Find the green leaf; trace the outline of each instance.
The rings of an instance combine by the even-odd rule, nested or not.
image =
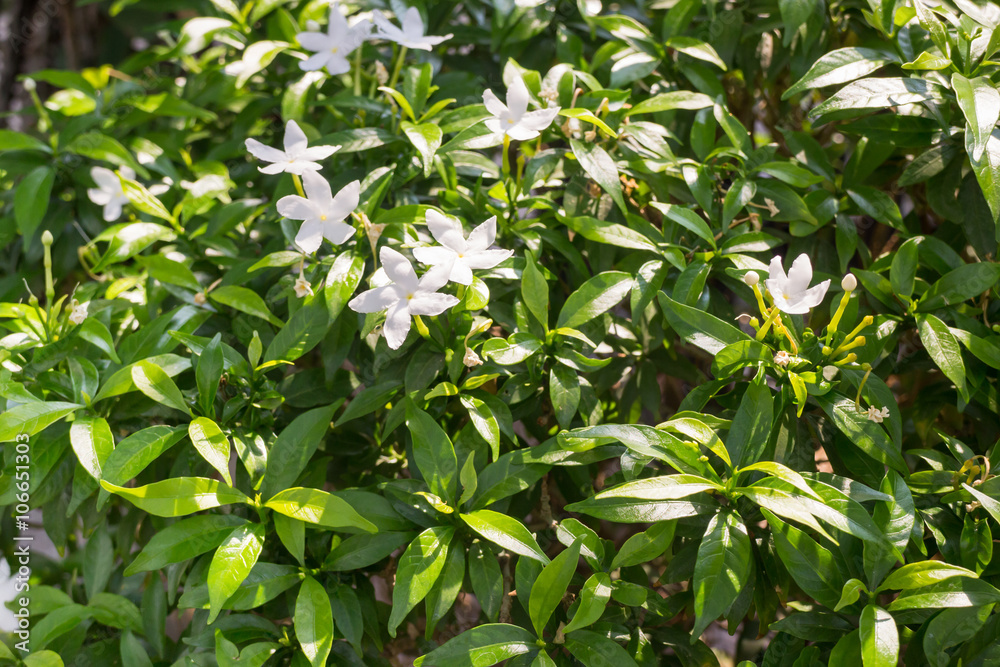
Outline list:
[[[324,285],[324,295],[330,321],[336,320],[359,284],[364,272],[364,258],[352,251],[346,251],[337,256],[326,277]]]
[[[932,285],[921,297],[916,309],[920,312],[928,312],[949,306],[957,305],[967,300],[974,298],[995,287],[1000,281],[1000,263],[978,262],[971,264],[965,264],[949,272]]]
[[[682,206],[657,202],[651,202],[651,205],[669,218],[669,219],[695,234],[704,240],[714,249],[717,247],[713,232],[707,223],[696,213],[692,210]]]
[[[880,607],[868,604],[862,612],[860,619],[860,633],[862,656],[862,664],[866,667],[895,667],[899,660],[899,639],[898,632],[895,622],[890,614]]]
[[[454,528],[439,526],[426,529],[410,544],[400,558],[396,574],[396,581],[393,591],[393,602],[388,627],[389,635],[395,638],[397,628],[407,615],[429,592],[444,568],[450,543],[454,534]]]
[[[149,173],[142,165],[138,164],[129,151],[120,143],[116,140],[99,132],[87,132],[76,136],[67,146],[63,147],[64,151],[97,160],[109,162],[118,166],[129,166],[141,176],[147,178]]]
[[[670,545],[674,538],[676,523],[672,522],[661,522],[655,524],[646,530],[629,537],[619,550],[615,553],[609,571],[624,567],[643,564],[663,554]]]
[[[582,588],[579,595],[580,603],[575,614],[570,622],[563,629],[564,633],[568,633],[592,624],[602,616],[611,597],[612,583],[609,575],[603,572],[597,572],[587,579]]]
[[[296,599],[294,614],[294,627],[297,640],[310,665],[314,667],[325,666],[333,645],[334,631],[333,613],[330,599],[324,587],[312,577],[305,576]]]
[[[889,605],[889,611],[917,609],[979,607],[1000,602],[1000,591],[985,581],[966,577],[953,577],[943,581],[909,591],[905,591]]]
[[[416,658],[413,664],[418,667],[489,667],[505,660],[537,650],[536,637],[523,628],[506,624],[484,624],[472,628],[460,634],[426,655]]]
[[[120,172],[118,174],[124,194],[138,211],[175,224],[176,219],[154,195],[140,183],[122,176]]]
[[[533,256],[526,252],[525,265],[522,273],[521,292],[526,307],[542,326],[544,331],[548,332],[548,321],[549,298],[548,286],[544,276],[538,268]]]
[[[566,594],[569,585],[578,565],[580,554],[581,540],[576,539],[571,546],[563,551],[544,567],[532,586],[528,604],[529,617],[537,635],[541,637],[551,615]]]
[[[101,480],[103,467],[114,449],[114,440],[107,421],[99,417],[84,416],[74,420],[70,429],[70,442],[80,464],[95,480]]]
[[[264,358],[265,362],[279,360],[294,361],[309,351],[319,343],[328,330],[329,318],[327,305],[317,300],[299,308],[275,336],[268,346]]]
[[[40,432],[53,423],[85,406],[66,402],[38,402],[21,404],[7,410],[0,414],[0,442],[12,442],[19,436],[32,436]]]
[[[197,293],[201,290],[201,286],[193,272],[185,265],[177,261],[172,260],[162,255],[148,255],[137,258],[140,263],[154,279],[166,284],[178,285]]]
[[[724,71],[727,71],[727,67],[714,48],[709,44],[699,39],[688,36],[673,36],[664,41],[664,47],[678,51],[696,59],[708,62],[715,65]]]
[[[18,230],[25,238],[25,246],[43,219],[49,207],[50,197],[55,179],[55,172],[50,166],[39,166],[25,176],[15,190],[14,195],[14,216]]]
[[[619,177],[619,173],[614,161],[608,153],[596,143],[587,143],[570,138],[571,150],[587,174],[604,190],[610,195],[623,214],[628,214]]]
[[[1000,524],[1000,502],[969,485],[963,483],[963,488],[975,497],[986,511]]]
[[[596,275],[589,279],[568,297],[559,314],[557,328],[576,328],[592,320],[618,304],[628,294],[632,284],[632,276],[624,272],[608,271]]]
[[[135,558],[125,569],[124,574],[127,578],[136,573],[163,569],[170,564],[186,561],[216,548],[236,527],[246,523],[246,519],[235,515],[217,514],[208,514],[183,519],[160,530],[154,534]]]
[[[215,422],[210,419],[200,417],[193,420],[188,426],[188,434],[192,442],[199,453],[223,478],[229,486],[233,485],[229,470],[230,444],[226,436]]]
[[[650,239],[641,233],[623,225],[585,216],[575,217],[565,217],[559,216],[558,220],[588,240],[623,248],[642,250],[656,251],[657,247]]]
[[[967,133],[967,144],[966,149],[970,156],[970,160],[977,179],[995,223],[1000,217],[1000,128],[992,132],[986,140],[985,148],[981,156],[977,159],[972,158],[975,148],[968,145],[970,137]]]
[[[890,282],[895,294],[909,299],[913,292],[919,257],[919,239],[909,239],[898,248],[892,259],[890,270]]]
[[[225,285],[208,292],[208,297],[220,304],[264,320],[278,327],[282,327],[284,323],[273,315],[262,298],[255,292],[247,288],[233,285]]]
[[[130,630],[126,630],[123,634],[120,640],[120,653],[123,664],[138,667],[153,667],[153,664],[142,645]]]
[[[583,428],[561,433],[559,437],[560,443],[567,449],[578,449],[579,441],[589,446],[595,438],[599,443],[605,440],[618,441],[638,455],[663,461],[682,472],[698,475],[706,473],[706,467],[700,459],[701,452],[696,444],[686,442],[663,430],[645,425],[602,424],[597,426]]]
[[[484,615],[492,621],[496,620],[500,609],[504,591],[503,581],[501,571],[495,555],[491,549],[485,545],[483,541],[477,539],[469,546],[467,567],[472,590],[480,604]]]
[[[895,201],[886,193],[867,186],[855,186],[847,191],[848,195],[863,213],[871,217],[877,221],[898,230],[904,230],[901,214]]]
[[[834,608],[834,611],[839,611],[844,608],[853,605],[860,597],[861,592],[865,592],[867,595],[871,595],[864,583],[860,579],[853,578],[844,583],[839,600]]]
[[[681,110],[697,110],[712,106],[713,102],[712,98],[702,93],[689,91],[678,90],[659,94],[642,100],[627,110],[627,115],[631,116],[662,111]]]
[[[51,153],[51,149],[41,141],[33,136],[12,130],[0,129],[0,152],[20,150],[36,150]]]
[[[127,488],[114,485],[105,480],[101,480],[101,486],[107,491],[123,497],[142,510],[157,516],[172,517],[185,515],[223,505],[238,503],[250,504],[250,499],[237,490],[211,479],[194,477],[182,477],[169,479],[139,487]]]
[[[580,108],[572,108],[568,109],[559,109],[559,115],[564,117],[573,118],[591,123],[600,129],[606,137],[613,138],[617,136],[617,133],[601,119],[588,109]]]
[[[959,393],[963,396],[967,396],[965,367],[958,342],[944,323],[934,315],[928,314],[921,314],[916,317],[920,339],[928,353],[947,378],[954,382]]]
[[[773,399],[763,371],[757,373],[756,380],[749,384],[734,418],[726,442],[726,448],[736,466],[740,467],[757,462],[763,454],[769,439],[773,418]]]
[[[75,328],[75,333],[81,338],[102,350],[116,363],[122,363],[115,349],[114,343],[110,333],[105,325],[92,317],[88,317],[85,321]]]
[[[972,146],[970,157],[974,160],[979,160],[1000,116],[1000,94],[989,78],[984,76],[968,79],[956,72],[951,77],[952,87],[961,110],[967,121],[967,131],[973,141],[966,143]]]
[[[163,453],[183,439],[185,432],[184,427],[172,427],[157,425],[138,431],[121,440],[109,455],[104,464],[102,479],[114,484],[120,485],[134,478]]]
[[[626,650],[603,634],[586,630],[577,630],[574,634],[566,637],[565,646],[575,658],[588,667],[638,667],[636,662]]]
[[[690,642],[694,644],[711,622],[726,612],[748,583],[753,565],[749,536],[737,513],[723,509],[711,518],[699,548],[694,571],[693,588],[696,619]]]
[[[656,295],[662,311],[669,324],[685,341],[714,355],[727,346],[751,339],[739,329],[717,318],[701,309],[690,307],[674,301],[662,291]]]
[[[879,588],[877,592],[889,590],[906,590],[925,586],[955,577],[961,577],[978,578],[976,573],[965,568],[959,566],[937,561],[918,561],[903,566],[892,572],[885,580]]]
[[[183,395],[175,383],[159,366],[148,360],[141,360],[131,366],[131,379],[138,390],[151,399],[166,406],[183,412],[190,415],[190,410]]]
[[[108,246],[104,254],[91,270],[95,272],[103,271],[111,265],[125,261],[138,254],[157,241],[173,240],[176,236],[174,232],[167,227],[151,222],[135,222],[115,225],[108,228],[94,239],[95,243],[99,241],[108,241]]]
[[[854,47],[835,49],[823,55],[811,66],[804,76],[782,94],[782,101],[807,89],[818,88],[850,82],[865,76],[896,60],[894,57],[884,52],[866,48]]]
[[[313,409],[298,416],[283,430],[269,450],[267,469],[260,490],[261,496],[266,499],[271,497],[280,490],[289,488],[305,469],[329,429],[333,415],[340,404],[336,403],[328,406]]]
[[[219,390],[219,385],[225,366],[224,354],[221,341],[221,333],[217,333],[203,349],[199,355],[195,372],[198,391],[198,403],[202,412],[206,415],[213,417],[215,413],[214,408],[215,399]]]
[[[840,599],[842,587],[834,578],[839,571],[832,554],[803,532],[792,526],[781,521],[764,508],[762,512],[770,525],[778,555],[792,577],[804,592],[822,604],[833,609]]]
[[[887,78],[871,78],[852,82],[811,110],[809,115],[815,118],[834,112],[857,109],[862,110],[878,109],[909,104],[914,104],[929,100],[939,101],[944,98],[940,86],[928,80],[916,78]]]
[[[432,493],[444,499],[450,504],[454,504],[457,497],[458,471],[457,458],[453,444],[436,420],[424,411],[419,409],[411,400],[406,402],[406,424],[412,437],[414,461]]]
[[[584,513],[595,517],[621,523],[651,523],[713,513],[719,509],[718,503],[704,492],[711,489],[716,491],[719,486],[691,475],[671,475],[662,477],[637,480],[625,483],[603,491],[590,498],[566,506],[566,510]]]
[[[433,167],[435,153],[440,148],[443,134],[441,129],[438,125],[431,123],[425,123],[415,126],[408,123],[403,123],[402,127],[405,134],[421,156],[425,176],[429,175]]]
[[[210,606],[210,611],[207,624],[213,623],[229,598],[235,593],[255,565],[263,547],[265,530],[264,525],[247,523],[234,529],[217,549],[210,564],[207,577]]]
[[[883,428],[868,419],[865,412],[860,412],[852,399],[828,395],[815,398],[819,404],[834,423],[849,440],[866,454],[874,459],[890,466],[901,473],[906,473],[908,469],[897,447]]]
[[[515,518],[490,510],[483,509],[467,514],[460,514],[460,518],[471,528],[486,539],[514,553],[546,563],[550,561],[538,545],[535,539],[523,524]]]
[[[347,571],[359,569],[373,564],[385,558],[400,547],[413,539],[414,533],[386,532],[375,534],[364,534],[354,535],[344,540],[337,548],[332,551],[324,562],[323,569],[333,571]]]
[[[576,372],[563,365],[554,365],[549,374],[549,395],[560,427],[565,428],[569,427],[578,409],[581,395],[580,381]]]
[[[352,528],[374,533],[378,532],[378,528],[358,513],[349,502],[331,493],[316,489],[296,487],[280,491],[265,503],[266,507],[289,517],[309,523],[335,529]]]

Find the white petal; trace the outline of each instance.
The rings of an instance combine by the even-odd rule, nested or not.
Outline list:
[[[265,145],[256,139],[248,138],[245,142],[245,146],[250,154],[259,159],[269,162],[276,162],[285,160],[286,156],[284,152],[272,147]]]
[[[263,167],[259,167],[259,171],[266,174],[275,174],[288,171],[289,163],[284,160]]]
[[[401,300],[388,309],[383,330],[386,341],[388,345],[391,349],[397,349],[403,344],[410,329],[411,323],[408,302]]]
[[[285,172],[302,176],[310,172],[315,173],[321,169],[321,165],[315,162],[297,159],[296,160],[283,163]]]
[[[121,189],[121,184],[118,176],[112,170],[102,167],[93,167],[91,170],[91,177],[100,189],[114,192]]]
[[[399,300],[395,289],[391,286],[384,286],[368,290],[352,299],[348,304],[350,308],[356,312],[363,313],[379,312],[388,308],[394,304]]]
[[[418,284],[418,288],[420,292],[427,293],[435,292],[448,283],[452,274],[453,263],[447,262],[432,267],[421,277]]]
[[[537,110],[529,112],[523,115],[519,124],[523,128],[530,130],[539,131],[546,129],[553,121],[558,114],[560,108],[556,107]]]
[[[313,162],[327,158],[341,148],[341,146],[315,146],[304,149],[296,158]]]
[[[331,218],[337,220],[342,220],[349,216],[357,207],[359,203],[360,189],[360,181],[356,180],[351,182],[342,188],[333,199],[330,214]]]
[[[351,63],[345,56],[350,54],[350,50],[345,53],[341,50],[336,54],[330,54],[326,66],[328,72],[332,75],[338,75],[350,71],[351,67]]]
[[[316,217],[316,210],[308,199],[296,195],[288,195],[278,200],[276,207],[280,215],[293,220],[305,220],[308,218]]]
[[[122,210],[122,204],[119,199],[115,198],[103,207],[103,219],[108,222],[116,220],[121,216]]]
[[[382,246],[379,257],[386,274],[393,282],[398,284],[405,291],[412,292],[416,290],[418,282],[415,271],[407,258],[397,251],[387,246]]]
[[[289,120],[286,125],[283,144],[286,153],[290,156],[296,155],[301,151],[305,149],[308,143],[308,139],[298,124],[293,120]]]
[[[495,116],[498,116],[502,113],[507,111],[506,105],[498,99],[496,95],[488,88],[483,94],[483,101],[488,111]]]
[[[459,299],[452,295],[437,293],[422,292],[415,295],[413,299],[409,301],[409,312],[418,315],[426,315],[431,316],[439,314],[459,303]]]
[[[485,126],[493,133],[498,135],[504,132],[500,118],[489,118],[484,121]]]
[[[470,268],[475,269],[487,269],[492,268],[504,261],[513,255],[513,250],[493,249],[470,253],[463,258]]]
[[[513,119],[519,119],[525,114],[530,97],[529,92],[520,74],[518,74],[508,89],[506,99],[508,108]]]
[[[112,193],[106,190],[98,188],[89,188],[87,191],[88,197],[92,203],[101,206],[103,206],[109,203],[113,197]]]
[[[325,33],[315,32],[304,32],[296,34],[296,38],[302,47],[310,51],[317,52],[328,52],[331,47],[329,38]]]
[[[512,140],[523,141],[532,140],[540,135],[539,131],[531,130],[518,124],[510,126],[506,129],[506,134],[511,137]]]
[[[802,302],[810,309],[820,305],[824,298],[830,285],[830,281],[829,279],[805,291],[802,297]]]
[[[419,11],[416,7],[409,7],[403,16],[401,20],[402,29],[407,38],[412,39],[416,39],[424,36],[425,28],[422,18]]]
[[[323,224],[323,236],[332,243],[336,245],[340,245],[345,242],[353,236],[355,232],[355,228],[348,224],[341,222],[328,222]]]
[[[774,299],[784,295],[787,289],[787,284],[788,280],[783,268],[781,257],[777,256],[772,258],[769,268],[769,277],[765,280],[765,284]]]
[[[327,51],[323,51],[315,54],[308,58],[307,60],[299,62],[299,67],[304,71],[317,71],[323,68],[331,58],[331,54]]]
[[[806,291],[812,279],[813,271],[810,260],[808,255],[803,253],[798,256],[793,262],[792,266],[788,273],[788,284],[787,289],[790,294],[798,294]]]
[[[127,166],[121,166],[118,171],[120,175],[124,178],[128,180],[136,180],[136,173],[131,167]]]
[[[496,236],[496,216],[493,216],[488,219],[473,229],[468,236],[466,249],[469,252],[484,250],[488,248],[494,243]]]
[[[440,244],[457,252],[463,252],[467,247],[462,227],[460,223],[433,209],[428,209],[425,217],[427,226],[432,235]]]
[[[329,182],[315,171],[308,171],[302,174],[302,180],[305,192],[310,203],[314,206],[316,210],[328,215],[332,208],[334,200]]]
[[[318,250],[322,242],[323,234],[323,229],[322,224],[313,218],[304,221],[295,238],[296,245],[304,252],[308,254],[312,254]]]
[[[463,259],[456,259],[452,265],[452,270],[449,277],[450,281],[463,285],[471,285],[473,278],[472,270],[468,263]]]
[[[415,258],[422,263],[426,265],[436,265],[454,261],[457,255],[454,250],[441,246],[433,246],[429,247],[424,247],[414,248],[412,252]]]

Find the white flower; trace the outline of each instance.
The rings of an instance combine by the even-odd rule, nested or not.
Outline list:
[[[857,279],[850,272],[843,277],[841,284],[842,289],[846,292],[853,291],[857,286]]]
[[[398,349],[405,340],[411,325],[411,315],[437,315],[460,302],[455,296],[436,292],[447,283],[452,268],[447,265],[434,266],[418,279],[412,265],[403,255],[387,246],[382,246],[379,257],[386,275],[392,282],[387,285],[368,290],[350,301],[349,307],[360,314],[387,310],[383,331],[390,349]]]
[[[868,409],[867,416],[868,420],[881,424],[885,418],[889,417],[890,413],[888,407],[884,407],[880,410],[871,405]]]
[[[472,348],[467,347],[463,358],[463,362],[466,367],[473,368],[483,364],[483,360],[481,358]]]
[[[482,96],[487,110],[495,116],[485,121],[487,128],[496,133],[504,133],[514,140],[529,140],[539,136],[540,132],[550,125],[558,113],[560,107],[552,107],[528,112],[527,108],[530,98],[527,88],[521,76],[517,76],[507,90],[506,105],[500,101],[492,91],[487,89]]]
[[[315,171],[321,168],[317,161],[328,157],[338,150],[340,146],[320,146],[308,147],[308,139],[297,123],[293,120],[289,120],[286,126],[283,143],[284,151],[264,145],[260,141],[250,138],[246,139],[245,144],[248,151],[254,156],[263,161],[274,163],[267,166],[259,168],[261,172],[268,174],[275,174],[283,172],[301,175],[308,171]]]
[[[110,222],[118,219],[121,215],[123,206],[129,203],[129,199],[125,194],[119,176],[113,171],[103,167],[96,166],[91,169],[91,177],[99,187],[87,189],[88,198],[95,204],[103,207],[103,217],[105,221]],[[135,180],[136,176],[134,170],[127,166],[123,166],[119,168],[120,175],[129,180]]]
[[[359,204],[360,182],[356,180],[348,184],[334,196],[327,180],[315,172],[306,172],[302,177],[306,198],[295,195],[289,195],[282,198],[277,202],[277,209],[280,214],[290,219],[303,221],[294,241],[305,253],[313,253],[320,247],[323,237],[336,245],[340,245],[352,237],[356,229],[351,225],[342,222]]]
[[[194,295],[193,300],[194,304],[200,306],[206,304],[207,300],[206,294],[203,292],[199,292]]]
[[[396,43],[406,48],[429,51],[436,45],[451,38],[453,34],[442,36],[425,36],[425,27],[419,11],[416,7],[409,7],[401,20],[401,28],[395,26],[379,11],[373,12],[373,17],[377,30],[377,36]]]
[[[839,371],[839,370],[836,366],[828,365],[823,368],[822,373],[823,377],[827,382],[832,381]]]
[[[743,275],[743,279],[746,284],[751,287],[756,286],[759,282],[759,275],[754,271],[749,271]]]
[[[414,248],[413,253],[414,257],[423,264],[434,266],[451,263],[452,268],[449,280],[464,285],[470,285],[473,277],[472,270],[492,268],[512,255],[513,250],[489,249],[496,237],[496,216],[491,217],[471,231],[468,237],[464,236],[462,227],[460,223],[430,208],[426,215],[427,225],[432,235],[441,245],[437,246]]]
[[[336,3],[331,6],[330,18],[326,33],[315,30],[298,33],[296,37],[302,47],[314,54],[298,65],[303,71],[316,71],[325,67],[331,76],[349,72],[352,66],[348,56],[371,35],[372,23],[367,20],[360,21],[353,26],[349,25],[346,18],[341,14]]]
[[[86,304],[78,304],[74,298],[72,311],[68,320],[74,324],[80,324],[88,317],[88,308]]]
[[[774,363],[779,366],[787,368],[791,358],[785,350],[780,350],[774,357]]]
[[[772,296],[775,305],[780,311],[790,314],[804,314],[821,303],[830,285],[829,279],[811,288],[809,287],[813,274],[811,263],[808,255],[802,254],[795,259],[787,276],[784,271],[780,257],[774,257],[770,263],[769,276],[765,283]]]
[[[302,298],[307,295],[313,295],[314,293],[308,280],[301,276],[296,279],[294,286],[294,290],[297,298]]]

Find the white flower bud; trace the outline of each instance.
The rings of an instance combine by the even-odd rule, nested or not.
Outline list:
[[[841,284],[842,289],[846,292],[850,292],[857,288],[857,279],[850,272],[843,277]]]
[[[84,304],[78,304],[74,299],[72,312],[69,316],[69,321],[75,324],[82,324],[88,315],[88,307]]]
[[[387,69],[381,61],[376,60],[375,65],[375,76],[380,86],[385,86],[389,80],[389,73]]]
[[[743,275],[744,282],[751,287],[756,286],[759,282],[759,275],[754,271],[750,271]]]
[[[207,302],[207,298],[204,292],[199,292],[195,294],[193,300],[195,305],[202,306]]]
[[[779,366],[786,368],[791,360],[791,358],[785,350],[780,350],[774,357],[774,363]]]
[[[308,280],[301,276],[296,279],[294,286],[295,293],[298,298],[302,298],[307,295],[313,295],[313,291],[311,285]]]
[[[463,358],[463,362],[466,367],[473,368],[482,365],[483,361],[479,355],[471,348],[467,347]]]
[[[36,82],[32,79],[28,78],[23,81],[22,85],[25,91],[31,92],[35,91],[36,87]]]

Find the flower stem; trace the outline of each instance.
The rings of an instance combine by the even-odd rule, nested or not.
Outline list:
[[[428,328],[419,315],[414,314],[413,316],[416,327],[418,332],[422,337],[426,339],[430,339],[430,333]]]
[[[502,168],[502,174],[504,178],[508,178],[510,175],[510,160],[509,156],[510,138],[505,132],[503,139]]]
[[[862,391],[870,374],[872,369],[870,365],[866,364],[868,367],[864,376],[862,380],[859,384],[858,390],[856,398],[856,408],[858,412],[861,412],[860,401]]]
[[[845,291],[842,297],[838,307],[827,328],[827,333],[825,337],[825,340],[828,345],[831,340],[836,331],[850,298],[850,292]]]
[[[388,84],[388,87],[394,89],[402,68],[403,63],[408,50],[404,45],[400,49],[396,63]]]
[[[296,174],[292,174],[292,179],[299,196],[305,198],[306,196],[302,184],[301,177]]]
[[[756,335],[756,341],[762,341],[768,331],[779,315],[779,311],[777,307],[772,308],[765,321]]]
[[[873,318],[869,315],[864,317],[857,327],[849,333],[838,347],[834,349],[830,356],[833,357],[841,352],[851,348],[849,346],[860,332],[860,331],[873,322]]]
[[[360,97],[362,92],[361,71],[362,73],[362,59],[363,45],[357,48],[356,51],[353,80],[354,88],[354,94],[356,97]]]

